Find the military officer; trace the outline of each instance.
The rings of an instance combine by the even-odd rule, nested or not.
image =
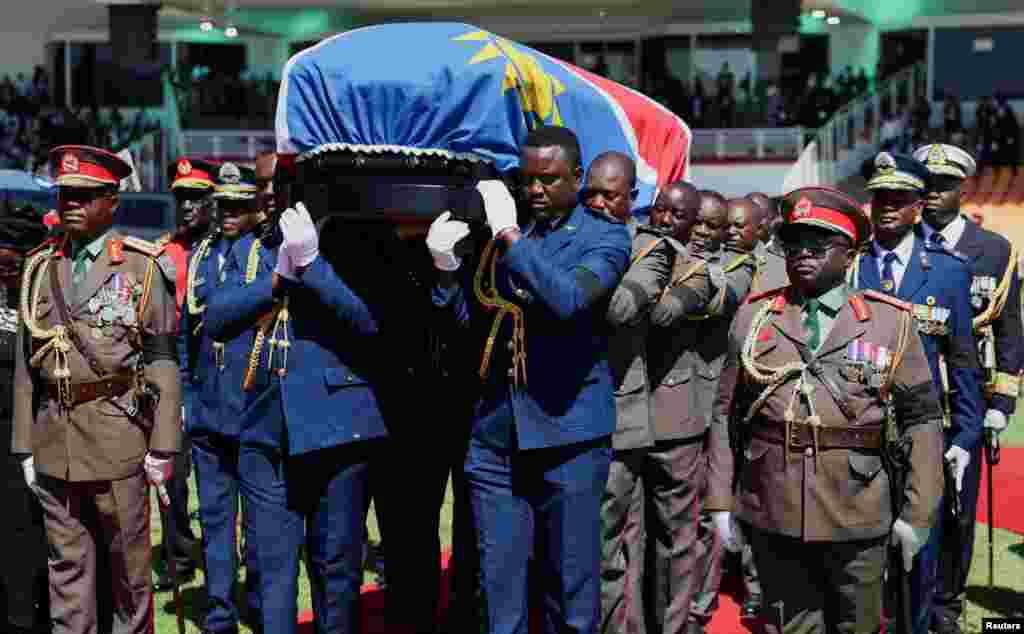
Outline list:
[[[256,210],[256,187],[245,173],[223,174],[217,191],[237,201],[221,207],[223,234],[240,233],[225,256],[223,275],[207,298],[203,318],[207,335],[223,347],[220,354],[218,417],[231,419],[239,434],[238,466],[245,503],[248,539],[252,542],[259,571],[261,623],[266,632],[296,632],[299,551],[305,543],[317,582],[311,595],[318,632],[358,632],[358,600],[362,577],[362,538],[369,502],[369,465],[386,433],[383,408],[401,402],[405,368],[395,368],[382,344],[378,307],[363,297],[371,291],[387,295],[388,289],[353,288],[337,273],[347,268],[333,266],[320,253],[318,231],[303,204],[282,211],[279,221],[260,234],[239,232]],[[192,263],[197,269],[208,256],[198,249]]]
[[[648,502],[643,492],[649,486],[644,477],[645,452],[654,444],[646,354],[647,335],[650,329],[649,312],[668,284],[675,253],[664,232],[638,223],[630,212],[636,178],[634,162],[627,156],[613,151],[598,156],[590,165],[581,198],[590,208],[603,211],[625,222],[633,240],[631,263],[609,304],[608,319],[614,330],[608,346],[616,404],[616,428],[613,437],[614,454],[602,503],[602,632],[645,632],[643,559],[645,552],[644,514]]]
[[[702,322],[698,348],[701,358],[707,359],[715,374],[720,375],[725,355],[728,330],[736,311],[749,292],[752,281],[757,275],[757,263],[754,254],[762,224],[762,211],[750,198],[734,198],[727,202],[728,222],[722,257],[727,284],[720,292],[722,299],[711,303],[715,307],[707,320]],[[702,633],[716,608],[722,573],[724,551],[713,527],[710,515],[702,510],[698,534],[701,546],[698,562],[702,582],[691,603],[687,632],[695,634]],[[752,619],[758,615],[761,605],[761,589],[749,544],[745,542],[741,556],[744,599],[741,608],[741,618]],[[712,394],[717,390],[717,384],[710,387]]]
[[[192,443],[193,461],[195,465],[206,569],[207,603],[204,633],[235,633],[238,627],[239,611],[234,598],[234,587],[237,576],[236,524],[240,499],[245,490],[241,468],[241,435],[239,395],[244,377],[241,363],[228,363],[228,345],[213,338],[206,325],[205,310],[213,295],[224,292],[230,275],[239,276],[236,258],[242,258],[246,266],[263,214],[256,204],[256,189],[253,170],[228,162],[217,166],[213,176],[215,187],[210,196],[219,209],[220,226],[203,237],[191,252],[181,333],[189,340],[178,348],[184,356],[185,374],[182,380],[192,394],[184,425]],[[255,559],[248,543],[246,557],[250,565]],[[250,592],[250,608],[259,603]],[[235,355],[246,355],[244,343],[237,346],[243,349]],[[247,568],[247,587],[250,573]]]
[[[1013,414],[1018,394],[1023,351],[1020,309],[1020,281],[1017,269],[1017,251],[1005,238],[971,222],[960,213],[960,187],[964,179],[974,174],[976,167],[974,160],[967,152],[955,146],[943,144],[932,144],[917,149],[912,156],[925,165],[931,174],[929,191],[922,214],[921,235],[927,242],[935,242],[964,256],[972,267],[974,276],[970,288],[974,318],[973,323],[984,379],[985,431],[997,438]],[[958,622],[963,609],[963,596],[973,555],[975,516],[981,468],[981,447],[971,448],[970,462],[963,478],[960,505],[964,519],[958,541],[962,550],[959,559],[947,553],[939,562],[939,589],[936,593],[931,627],[940,634],[960,632]]]
[[[26,480],[36,491],[42,504],[50,552],[51,615],[54,633],[93,633],[114,619],[119,630],[140,633],[151,631],[153,614],[147,480],[157,488],[165,502],[174,455],[180,448],[180,392],[174,348],[175,321],[173,265],[153,243],[122,236],[111,229],[121,180],[131,174],[131,167],[110,152],[86,146],[61,146],[50,151],[51,165],[57,176],[59,210],[66,237],[61,243],[48,243],[32,254],[25,267],[16,371],[15,414],[12,453],[22,456]],[[112,587],[111,614],[98,613],[98,592]],[[107,565],[111,580],[96,576]]]
[[[194,411],[192,400],[194,391],[187,357],[183,348],[187,326],[181,329],[184,300],[187,283],[188,257],[194,247],[209,231],[213,204],[212,197],[215,165],[202,160],[181,157],[169,167],[170,188],[175,198],[179,222],[175,233],[166,235],[157,241],[175,262],[176,314],[179,326],[176,342],[182,383],[183,414],[186,418]],[[191,443],[186,433],[182,440],[182,450],[176,457],[173,477],[168,489],[170,504],[167,508],[160,507],[163,544],[161,548],[165,563],[174,558],[177,580],[171,576],[170,566],[165,566],[158,576],[154,585],[156,590],[167,590],[194,577],[196,565],[191,556],[197,541],[189,525],[188,500],[189,496],[188,479],[191,472]]]
[[[708,390],[715,373],[700,355],[701,320],[694,321],[724,303],[726,280],[718,253],[726,225],[725,200],[713,192],[703,195],[687,183],[679,182],[665,188],[674,197],[657,203],[651,218],[658,226],[672,227],[672,237],[677,253],[669,286],[651,312],[653,327],[648,337],[647,347],[654,443],[645,469],[647,494],[649,501],[648,556],[652,568],[647,574],[650,593],[648,610],[657,628],[678,633],[686,626],[693,594],[699,587],[697,526],[700,485],[704,471],[702,445],[707,426],[702,406],[709,408]]]
[[[577,203],[583,175],[577,136],[565,127],[541,126],[529,132],[521,147],[520,162],[525,199],[534,217],[524,231],[519,228],[515,201],[501,182],[485,181],[479,185],[493,238],[477,265],[479,276],[456,277],[461,261],[452,250],[470,228],[443,215],[432,226],[426,241],[441,272],[433,300],[465,330],[479,332],[494,327],[499,343],[485,347],[480,370],[482,383],[474,414],[465,467],[480,552],[481,583],[487,611],[487,631],[496,634],[524,634],[527,630],[527,566],[536,541],[547,630],[594,634],[600,622],[600,508],[612,458],[611,436],[615,428],[615,405],[608,359],[607,302],[627,268],[632,246],[625,223]]]
[[[868,220],[853,200],[834,190],[808,187],[790,193],[781,201],[785,221],[778,234],[787,252],[787,269],[792,285],[751,299],[740,309],[730,331],[728,352],[714,408],[714,422],[709,444],[710,476],[706,507],[726,548],[738,550],[733,514],[747,525],[764,595],[765,620],[768,632],[877,632],[880,626],[884,570],[890,541],[899,548],[907,571],[934,523],[942,488],[941,414],[926,357],[908,305],[886,294],[850,291],[844,280],[849,263],[870,232]],[[891,492],[889,470],[883,470],[883,444],[900,438],[910,441],[904,489]],[[730,435],[743,462],[736,465]],[[901,503],[894,512],[893,495]]]
[[[926,242],[915,235],[913,228],[924,202],[929,174],[925,166],[910,157],[883,152],[876,157],[876,170],[866,187],[872,194],[871,206],[874,235],[867,252],[860,256],[851,269],[850,279],[855,287],[888,293],[910,304],[916,328],[920,333],[936,389],[943,399],[946,443],[945,456],[955,474],[957,490],[961,488],[964,473],[982,440],[981,372],[975,352],[971,323],[973,317],[969,292],[972,274],[963,256]],[[914,634],[928,634],[930,617],[943,531],[951,529],[943,513],[915,564],[910,580],[912,626]],[[902,619],[892,619],[886,630],[903,631]]]
[[[758,242],[754,254],[758,264],[757,275],[753,283],[751,292],[757,294],[782,287],[788,284],[788,277],[786,273],[785,258],[779,241],[776,235],[780,220],[776,203],[763,193],[756,192],[747,196],[759,207],[761,214],[758,229]]]
[[[0,557],[5,563],[0,578],[0,621],[4,631],[13,634],[43,634],[50,631],[49,624],[46,540],[41,509],[37,498],[26,485],[19,462],[6,451],[4,457],[6,465],[1,491],[0,504],[8,512],[0,530]],[[8,207],[0,218],[0,439],[9,447],[11,436],[19,293],[24,255],[46,240],[47,229],[37,212],[29,205],[16,209]]]

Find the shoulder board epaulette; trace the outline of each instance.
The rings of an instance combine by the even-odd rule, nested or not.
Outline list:
[[[169,232],[162,235],[152,243],[158,246],[165,246],[173,240],[174,234]]]
[[[885,303],[905,311],[909,311],[911,306],[909,303],[887,294],[872,290],[863,290],[862,293],[865,298]]]
[[[156,243],[130,236],[126,236],[122,238],[124,246],[131,249],[145,254],[151,257],[155,258],[160,256],[164,250],[164,246]]]
[[[57,248],[59,242],[56,238],[51,238],[46,240],[26,253],[26,257],[32,256],[45,250],[49,248]]]
[[[789,286],[783,286],[770,290],[750,295],[746,299],[744,303],[750,304],[779,295],[785,291]]]
[[[871,314],[862,296],[854,293],[849,296],[848,302],[852,308],[858,321],[864,322],[870,320]]]

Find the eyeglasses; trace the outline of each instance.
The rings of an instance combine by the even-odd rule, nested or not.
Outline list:
[[[59,187],[58,194],[59,199],[69,201],[73,201],[85,204],[89,203],[97,199],[113,195],[113,191],[106,188],[76,187],[65,187]]]
[[[827,242],[820,242],[818,243],[803,243],[799,244],[785,243],[781,245],[784,255],[788,258],[794,258],[802,254],[806,251],[813,257],[821,257],[828,253],[831,249],[843,246],[837,243]]]

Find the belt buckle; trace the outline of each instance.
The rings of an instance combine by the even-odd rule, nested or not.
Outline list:
[[[796,450],[800,450],[804,449],[804,444],[802,440],[800,431],[801,427],[798,423],[793,422],[788,425],[788,430],[786,434],[786,442],[790,449]]]

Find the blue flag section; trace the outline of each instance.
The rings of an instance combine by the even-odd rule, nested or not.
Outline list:
[[[278,153],[297,155],[334,146],[357,150],[442,151],[490,160],[502,172],[518,166],[518,146],[529,130],[544,123],[572,128],[580,139],[585,167],[599,152],[621,150],[637,161],[640,192],[635,206],[650,205],[659,186],[686,177],[691,134],[685,123],[661,105],[631,89],[471,25],[455,23],[403,23],[365,27],[336,35],[290,58],[283,71],[275,122]]]

